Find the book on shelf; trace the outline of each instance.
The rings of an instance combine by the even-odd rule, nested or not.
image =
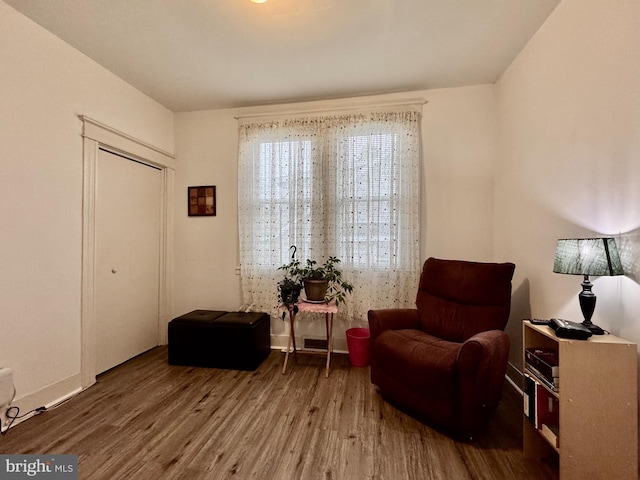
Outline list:
[[[536,429],[540,430],[546,425],[548,429],[555,429],[557,437],[557,428],[559,424],[559,399],[545,387],[541,383],[538,377],[526,371],[524,373],[524,381],[523,404],[524,414]]]
[[[546,377],[534,367],[528,364],[525,367],[525,371],[529,372],[533,376],[541,383],[545,385],[550,389],[555,392],[559,392],[560,385],[559,384],[559,377],[555,377],[550,379]]]
[[[546,424],[549,427],[554,427],[559,425],[559,399],[541,385],[537,385],[536,396],[536,415],[538,422],[539,428]]]
[[[533,367],[545,377],[550,380],[554,378],[559,378],[559,358],[557,350],[546,348],[527,348],[525,351],[525,362]]]
[[[524,414],[533,425],[538,429],[537,418],[536,398],[537,394],[537,382],[533,377],[525,372],[524,377],[524,383],[523,402]]]

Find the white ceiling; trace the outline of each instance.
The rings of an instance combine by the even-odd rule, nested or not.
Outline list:
[[[269,0],[263,4],[254,4],[247,0],[3,0],[137,88],[173,111],[187,111],[313,100],[489,83],[494,83],[561,0]]]

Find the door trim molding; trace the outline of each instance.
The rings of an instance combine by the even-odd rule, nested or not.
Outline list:
[[[111,147],[128,156],[135,156],[144,160],[149,164],[175,169],[175,156],[170,153],[111,127],[97,121],[86,116],[79,116],[83,123],[83,137],[93,139],[99,143],[104,147]]]
[[[95,219],[96,197],[96,169],[99,149],[110,151],[159,168],[162,172],[162,191],[159,290],[158,309],[159,313],[158,326],[158,344],[166,344],[166,328],[173,305],[173,291],[172,287],[173,269],[172,253],[173,239],[172,231],[173,219],[173,188],[175,176],[175,156],[86,116],[79,116],[83,123],[83,193],[82,266],[81,321],[81,385],[83,389],[93,385],[96,380],[96,326],[95,303]]]

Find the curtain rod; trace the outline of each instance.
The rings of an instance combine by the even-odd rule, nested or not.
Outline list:
[[[233,117],[238,120],[245,119],[281,116],[298,114],[303,115],[308,114],[334,112],[348,110],[369,110],[377,108],[383,108],[409,106],[421,106],[427,103],[427,101],[423,99],[415,99],[413,100],[400,101],[358,105],[351,105],[310,109],[292,110],[273,112],[240,114]]]

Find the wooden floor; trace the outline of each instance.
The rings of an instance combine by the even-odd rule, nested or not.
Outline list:
[[[381,480],[556,479],[557,471],[541,462],[524,459],[521,446],[522,401],[507,384],[504,398],[486,433],[470,442],[457,442],[404,414],[382,400],[369,379],[369,368],[351,368],[345,355],[334,355],[329,378],[324,378],[323,357],[301,357],[282,375],[283,353],[274,351],[256,372],[168,366],[166,348],[158,347],[98,377],[98,383],[56,409],[45,412],[14,427],[0,439],[0,453],[66,453],[79,455],[80,479],[190,479],[328,480],[375,479]]]

